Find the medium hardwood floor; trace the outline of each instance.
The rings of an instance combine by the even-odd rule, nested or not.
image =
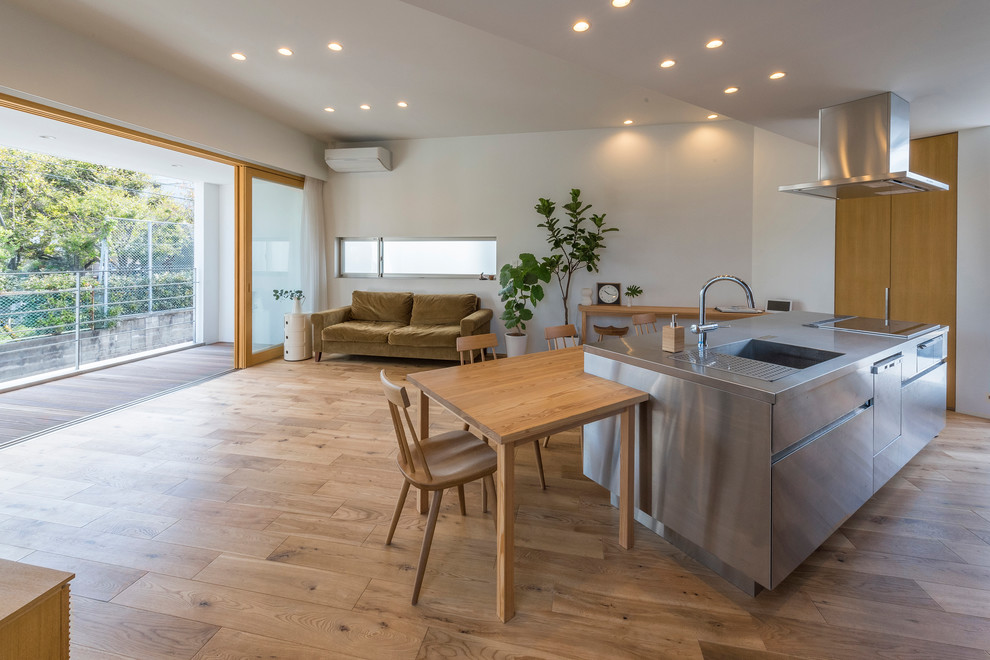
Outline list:
[[[549,489],[541,492],[531,451],[518,451],[516,617],[504,625],[495,618],[495,537],[490,514],[481,514],[480,485],[468,486],[468,516],[459,515],[456,497],[446,497],[418,607],[409,604],[425,519],[409,498],[392,547],[383,545],[401,478],[394,464],[396,445],[378,381],[381,367],[394,379],[438,363],[334,358],[321,363],[272,361],[0,450],[0,557],[73,572],[71,639],[73,660],[184,658],[504,658],[924,658],[989,660],[990,641],[990,421],[951,413],[947,429],[777,589],[750,598],[638,525],[634,550],[618,548],[617,513],[604,490],[582,476],[577,433],[557,435],[543,454]],[[436,431],[458,428],[458,421],[436,407],[430,414]]]

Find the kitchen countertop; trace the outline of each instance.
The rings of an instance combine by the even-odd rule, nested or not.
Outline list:
[[[660,350],[660,333],[630,337],[609,337],[600,342],[585,344],[585,353],[601,356],[703,384],[732,393],[774,403],[784,397],[796,396],[807,389],[812,382],[817,386],[897,353],[904,347],[945,332],[946,326],[937,326],[927,333],[911,339],[905,339],[848,332],[826,328],[810,328],[804,324],[831,318],[834,314],[802,311],[768,314],[754,317],[734,319],[728,324],[708,333],[708,349],[746,339],[758,339],[841,353],[842,355],[771,382],[673,359],[672,354]],[[697,348],[697,336],[687,330],[685,334],[685,350]]]

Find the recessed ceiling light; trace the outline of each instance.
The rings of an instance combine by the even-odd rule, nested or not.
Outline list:
[[[333,51],[338,52],[342,50],[342,46],[340,43],[336,42],[331,42],[329,43],[328,44],[328,48]]]
[[[572,29],[576,32],[584,32],[590,29],[590,23],[585,20],[580,20],[573,25]]]
[[[372,107],[368,104],[362,104],[358,107],[363,110],[370,110],[371,108]]]
[[[331,107],[326,107],[325,106],[324,111],[330,113],[335,112],[335,108]]]
[[[244,54],[239,52],[236,52],[231,54],[232,58],[239,61],[243,61],[247,59],[245,55]]]
[[[171,167],[174,168],[181,168],[184,167],[180,164],[171,164]]]
[[[725,43],[720,39],[713,39],[706,44],[706,48],[713,49],[721,47]]]
[[[282,47],[277,49],[278,53],[285,56],[289,56],[293,55],[293,51],[291,49],[284,47]]]
[[[733,94],[739,91],[739,87],[729,87],[724,90],[725,95],[726,94]]]
[[[714,113],[707,115],[707,119],[715,119],[719,117],[719,115]]]
[[[673,67],[676,63],[675,60],[671,59],[667,59],[663,61],[658,65],[662,68],[669,68]]]
[[[786,72],[779,71],[771,74],[770,74],[769,78],[772,80],[777,80],[782,78],[786,76]]]
[[[55,140],[56,138],[55,136],[49,135],[41,135],[39,136],[41,139],[50,140]]]
[[[404,101],[399,101],[397,104],[397,106],[401,108],[405,108],[408,107],[408,103]]]
[[[625,125],[629,125],[633,124],[633,120],[629,119],[625,119],[623,123]]]
[[[612,0],[612,6],[618,8],[623,8],[628,6],[631,2],[631,0]]]

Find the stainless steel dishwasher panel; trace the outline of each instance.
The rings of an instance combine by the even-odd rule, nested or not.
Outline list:
[[[872,366],[874,397],[874,407],[873,451],[876,455],[901,435],[902,402],[901,397],[902,367],[902,357],[899,353],[876,363]]]
[[[647,427],[649,442],[640,442],[636,468],[638,507],[655,520],[761,585],[770,586],[770,464],[771,404],[597,356],[585,354],[585,371],[650,393]],[[617,494],[618,490],[618,423],[612,418],[585,427],[584,474]]]

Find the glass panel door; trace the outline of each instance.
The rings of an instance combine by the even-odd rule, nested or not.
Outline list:
[[[302,290],[301,259],[303,247],[302,224],[303,193],[301,180],[244,167],[240,182],[242,189],[239,198],[243,207],[241,239],[238,246],[240,253],[238,260],[240,289],[238,311],[239,340],[238,367],[250,366],[281,355],[284,335],[283,316],[292,310],[292,300],[275,300],[273,290]]]

